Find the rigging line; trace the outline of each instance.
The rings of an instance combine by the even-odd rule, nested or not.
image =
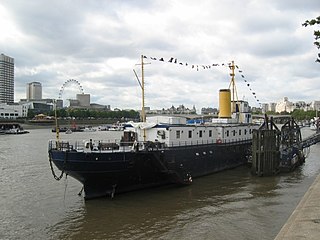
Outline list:
[[[136,72],[134,68],[133,71],[141,88],[142,90],[143,88],[143,87]]]
[[[238,68],[240,67],[236,66],[239,70],[237,71],[241,74],[240,75],[245,83],[246,83],[247,88],[248,87],[257,103],[259,103],[261,106],[261,104],[259,99],[257,99],[256,92],[254,92],[251,86],[249,85],[251,85],[247,79],[245,77],[242,70]]]

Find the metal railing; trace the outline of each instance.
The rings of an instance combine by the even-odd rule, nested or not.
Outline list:
[[[168,145],[168,147],[179,147],[192,146],[205,145],[209,145],[213,144],[222,145],[229,144],[227,145],[234,144],[248,143],[252,142],[252,139],[242,138],[238,138],[240,139],[224,139],[220,141],[218,141],[215,139],[208,140],[210,139],[204,140],[186,141],[170,141]]]
[[[247,144],[252,143],[252,139],[247,139],[243,138],[243,139],[230,140],[226,139],[222,141],[217,142],[216,139],[206,140],[184,141],[169,141],[168,143],[156,142],[147,141],[123,142],[119,140],[96,140],[91,142],[89,141],[73,141],[75,142],[67,141],[49,140],[48,150],[70,151],[85,152],[120,152],[143,151],[156,151],[173,148],[187,148],[204,145],[222,145],[220,146],[228,145],[232,145]]]

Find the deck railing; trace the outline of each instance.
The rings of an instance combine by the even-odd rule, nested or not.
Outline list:
[[[220,142],[213,140],[206,140],[184,141],[171,141],[167,144],[168,143],[153,142],[149,141],[145,142],[141,141],[142,142],[123,142],[119,140],[96,140],[91,142],[89,141],[73,141],[75,142],[67,141],[49,140],[48,150],[72,151],[83,152],[119,152],[142,151],[156,151],[173,148],[188,148],[203,145],[230,145],[249,144],[253,141],[250,139],[245,139],[227,140]]]

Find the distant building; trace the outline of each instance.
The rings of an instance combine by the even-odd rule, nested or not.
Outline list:
[[[40,82],[30,82],[32,83],[27,83],[26,90],[26,95],[27,101],[34,100],[41,100],[42,98],[42,86]]]
[[[39,114],[45,112],[47,112],[53,110],[53,103],[50,103],[52,104],[42,101],[32,101],[25,104],[28,106],[28,110],[30,109],[34,112],[32,113]]]
[[[94,109],[104,111],[111,111],[111,106],[109,105],[104,105],[93,103],[91,104],[90,105],[90,109]]]
[[[1,53],[0,58],[0,103],[13,103],[14,101],[14,58],[12,58]]]
[[[274,103],[269,103],[268,111],[272,112],[276,112],[276,105],[278,104]]]
[[[289,113],[293,111],[294,109],[294,104],[288,100],[288,97],[284,97],[282,101],[278,102],[276,106],[276,112],[280,113],[283,112],[287,112]]]
[[[79,106],[84,107],[90,107],[90,94],[77,94],[76,97],[77,101],[78,99],[79,105]]]
[[[176,107],[172,105],[171,107],[167,109],[155,110],[151,110],[151,108],[149,107],[145,108],[146,113],[149,114],[196,114],[196,109],[194,105],[192,109],[190,109],[188,108],[183,105],[178,105],[180,106]]]
[[[79,100],[75,99],[68,99],[69,103],[69,107],[80,107]]]
[[[63,108],[63,100],[62,99],[58,99],[54,101],[56,105],[56,108],[59,109]]]
[[[38,114],[45,112],[47,112],[53,110],[55,105],[56,100],[54,99],[49,99],[33,100],[27,101],[27,99],[20,99],[19,104],[19,105],[23,105],[25,110],[24,109],[25,113],[24,116],[27,116],[29,110],[32,110],[33,113]],[[57,109],[59,109],[58,103],[57,103]],[[59,101],[58,99],[57,102]],[[61,106],[60,108],[62,108]]]
[[[303,101],[299,101],[293,104],[294,108],[292,111],[295,109],[303,110],[307,110],[308,104],[307,104]]]
[[[269,104],[265,103],[262,103],[261,105],[262,113],[264,113],[264,114],[268,112],[269,110]]]
[[[201,115],[217,115],[218,113],[218,109],[216,108],[206,107],[208,108],[202,108],[201,111]]]
[[[311,106],[312,109],[318,111],[320,111],[320,101],[313,101],[310,106]]]
[[[1,118],[8,119],[15,119],[21,117],[26,117],[28,112],[28,106],[25,104],[20,105],[18,104],[12,104],[0,103],[0,120]]]

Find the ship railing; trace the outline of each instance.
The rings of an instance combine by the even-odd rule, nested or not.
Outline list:
[[[152,151],[157,151],[166,149],[170,148],[183,147],[191,147],[203,145],[215,145],[219,146],[232,145],[247,144],[252,143],[252,139],[244,139],[224,139],[223,141],[219,142],[213,139],[188,141],[171,141],[168,143],[155,142],[149,141],[145,142],[143,141],[125,142],[118,140],[95,140],[91,142],[89,141],[73,141],[75,142],[67,141],[63,141],[49,140],[49,150],[71,151],[84,152],[113,152]]]
[[[168,147],[183,147],[205,145],[213,145],[211,144],[220,145],[234,145],[251,143],[252,141],[252,139],[242,138],[238,138],[240,139],[226,139],[219,141],[218,141],[214,139],[208,140],[210,139],[203,140],[185,141],[173,141],[169,142]]]
[[[68,141],[61,141],[53,140],[49,140],[49,144],[48,149],[51,150],[59,150],[63,151],[70,150],[75,150],[74,145],[70,144],[70,142]]]
[[[112,140],[110,139],[106,139],[108,140],[93,140],[73,141],[69,140],[67,141],[65,140],[61,141],[53,140],[49,140],[48,150],[52,150],[66,151],[87,152],[127,152],[134,151],[135,143],[133,142],[124,142],[120,140],[116,139]],[[145,145],[144,144],[143,142],[136,143],[136,144],[139,148],[139,150],[143,149]]]
[[[168,143],[152,142],[138,142],[136,146],[136,151],[146,150],[147,151],[156,151],[173,148],[187,148],[204,145],[202,146],[209,145],[224,146],[228,146],[246,144],[250,144],[252,143],[252,139],[244,138],[240,138],[238,139],[224,139],[226,140],[217,142],[216,140],[211,140],[207,139],[207,140],[186,141],[171,141],[167,144]]]

